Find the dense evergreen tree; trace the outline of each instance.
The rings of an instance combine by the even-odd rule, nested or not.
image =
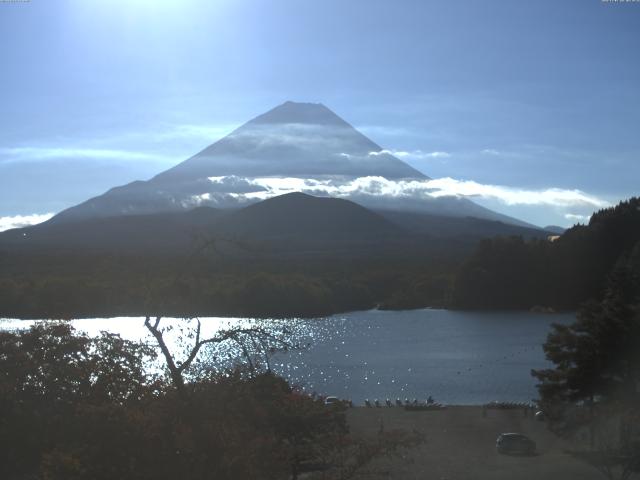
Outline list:
[[[608,280],[608,284],[602,300],[588,302],[579,310],[576,322],[570,325],[555,325],[544,346],[547,357],[556,366],[551,369],[539,370],[531,372],[540,382],[538,387],[544,403],[564,403],[585,400],[620,401],[628,405],[638,400],[640,381],[640,278],[640,271],[637,267],[637,255],[640,249],[635,249],[633,255],[621,257]]]
[[[553,241],[532,240],[526,243],[521,237],[497,238],[482,241],[475,252],[461,267],[456,278],[452,299],[453,307],[471,309],[491,309],[500,308],[527,309],[538,306],[551,307],[561,310],[573,310],[586,300],[602,298],[607,276],[619,260],[630,253],[640,242],[640,198],[633,198],[614,207],[602,210],[594,214],[587,226],[577,225]]]

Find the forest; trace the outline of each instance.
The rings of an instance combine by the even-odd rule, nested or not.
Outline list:
[[[193,316],[218,315],[263,317],[318,316],[339,312],[376,308],[416,308],[426,306],[444,306],[451,289],[453,274],[460,261],[458,252],[439,253],[416,251],[393,253],[387,251],[350,257],[344,255],[326,254],[310,256],[288,255],[259,256],[235,258],[225,252],[203,251],[193,256],[86,253],[7,255],[0,258],[0,316],[26,318],[71,318],[159,314],[171,316]]]
[[[637,269],[640,262],[640,198],[634,197],[615,206],[598,211],[591,218],[588,225],[576,225],[554,241],[534,240],[525,241],[520,237],[499,237],[481,241],[472,256],[463,263],[456,276],[451,299],[452,307],[462,309],[528,309],[537,308],[564,311],[575,311],[584,301],[602,298],[608,276],[616,267],[627,264]]]
[[[468,238],[417,240],[394,245],[374,245],[364,250],[356,246],[314,251],[260,249],[250,245],[207,239],[205,247],[178,254],[153,251],[146,254],[93,250],[19,251],[0,251],[0,316],[24,318],[74,318],[157,314],[175,316],[220,315],[264,317],[320,316],[341,312],[374,308],[401,309],[436,307],[459,309],[500,309],[574,311],[586,300],[601,298],[609,273],[620,263],[638,264],[640,256],[640,199],[632,198],[594,214],[588,225],[576,225],[555,239],[525,238],[521,236],[502,236],[480,240]]]

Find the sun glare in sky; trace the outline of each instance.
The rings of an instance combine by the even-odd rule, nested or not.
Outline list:
[[[156,42],[158,46],[170,43],[179,44],[186,38],[190,38],[192,34],[197,33],[199,21],[206,18],[212,28],[216,28],[219,17],[223,14],[225,2],[219,0],[211,2],[204,2],[196,0],[167,1],[147,0],[112,0],[108,1],[92,0],[73,0],[75,1],[60,3],[67,11],[67,17],[76,27],[84,28],[88,41],[92,37],[99,37],[105,33],[114,40],[131,40],[139,42],[146,38]],[[140,46],[130,45],[132,50],[136,50]],[[124,38],[114,38],[124,34]]]

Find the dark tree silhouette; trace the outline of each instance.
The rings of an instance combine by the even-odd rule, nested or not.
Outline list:
[[[544,402],[571,402],[586,400],[593,402],[596,397],[621,400],[628,404],[638,398],[637,386],[640,381],[640,292],[637,274],[629,263],[621,262],[610,277],[603,301],[598,302],[592,301],[583,306],[578,313],[576,322],[570,325],[555,325],[544,346],[547,357],[556,367],[551,369],[535,370],[531,373],[540,381],[538,388]]]
[[[246,327],[234,327],[221,330],[211,337],[201,338],[202,327],[200,319],[196,319],[196,327],[186,335],[188,343],[187,354],[183,360],[176,360],[175,355],[171,350],[164,336],[164,332],[161,326],[162,317],[157,316],[152,321],[152,317],[146,316],[144,325],[154,337],[163,356],[173,385],[182,397],[186,396],[185,376],[205,345],[215,345],[230,341],[236,344],[242,352],[243,359],[247,364],[251,372],[255,372],[257,368],[256,359],[264,361],[267,371],[271,371],[269,356],[277,351],[290,350],[301,347],[294,340],[291,327],[283,326],[279,328],[254,325]]]
[[[461,267],[456,278],[452,299],[453,307],[471,309],[494,309],[498,308],[527,309],[538,306],[551,307],[561,310],[575,310],[584,302],[593,299],[602,299],[608,276],[617,263],[635,249],[640,249],[640,198],[632,198],[615,206],[595,213],[587,226],[576,225],[554,241],[538,240],[524,241],[519,237],[489,239],[481,242],[474,253]]]

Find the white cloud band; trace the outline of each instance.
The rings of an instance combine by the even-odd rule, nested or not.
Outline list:
[[[415,160],[423,159],[448,158],[452,155],[447,152],[441,151],[425,152],[421,150],[408,151],[398,150],[392,150],[384,149],[382,150],[369,152],[369,156],[377,156],[386,154],[395,156],[396,157],[404,159],[417,159]]]
[[[591,217],[591,215],[585,215],[570,213],[566,213],[565,215],[564,213],[564,218],[568,220],[583,223],[585,223],[589,221]]]
[[[608,206],[608,202],[578,190],[571,190],[555,188],[532,190],[495,185],[482,184],[472,181],[459,180],[447,177],[427,180],[391,180],[377,176],[370,176],[351,179],[308,179],[289,177],[263,177],[242,179],[249,185],[255,186],[256,190],[243,193],[228,192],[238,200],[260,200],[296,191],[311,194],[344,197],[368,196],[418,199],[427,197],[436,198],[450,196],[491,199],[499,201],[509,206],[524,205],[530,206],[585,207],[594,209]],[[238,177],[211,177],[210,181],[214,184],[221,185],[228,181],[238,182]]]
[[[106,160],[150,161],[155,162],[160,161],[167,162],[176,160],[166,156],[133,151],[110,149],[86,148],[58,147],[13,147],[11,148],[0,148],[0,155],[11,159],[38,161],[56,159],[83,158]]]
[[[0,232],[3,231],[16,228],[20,228],[41,223],[51,218],[55,214],[51,213],[42,214],[22,215],[0,217]]]

